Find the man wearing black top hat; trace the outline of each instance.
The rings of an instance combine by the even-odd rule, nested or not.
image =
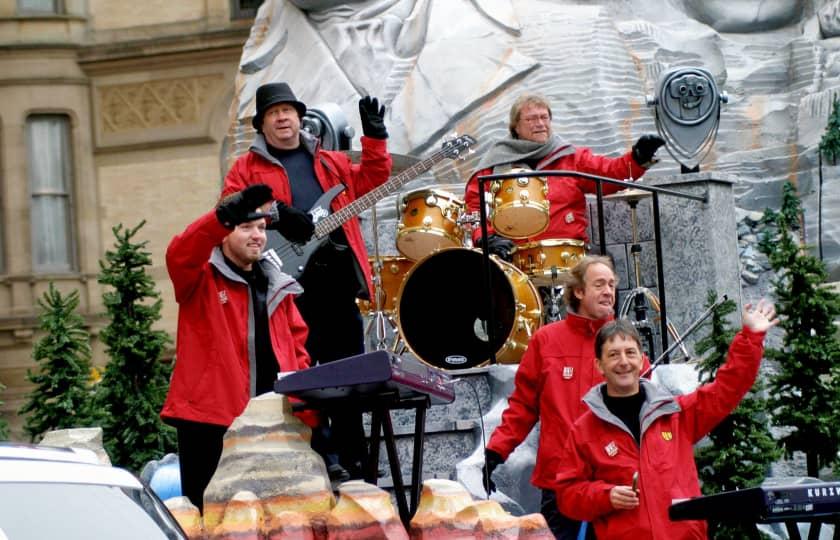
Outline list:
[[[332,200],[330,212],[335,212],[386,181],[390,175],[392,162],[386,146],[387,132],[384,123],[385,110],[374,97],[366,96],[359,101],[359,112],[363,131],[360,163],[354,164],[344,152],[323,150],[317,138],[299,128],[307,106],[298,100],[288,84],[281,82],[261,85],[256,91],[256,112],[252,122],[257,134],[247,153],[239,157],[225,178],[222,196],[234,193],[251,184],[264,183],[272,188],[276,200],[275,217],[280,232],[287,231],[294,237],[308,239],[315,230],[308,212],[320,196],[337,184],[345,188]],[[356,298],[371,298],[371,275],[365,244],[358,219],[354,216],[330,234],[330,240],[310,258],[299,280],[305,292],[296,298],[296,303],[309,329],[306,347],[314,365],[364,353],[364,329]],[[362,466],[366,452],[361,413],[356,410],[332,415],[327,426],[313,433],[313,447],[323,455],[333,478],[346,478],[342,466],[354,478],[362,478]],[[339,449],[329,441],[341,442]],[[334,459],[337,453],[341,468]]]

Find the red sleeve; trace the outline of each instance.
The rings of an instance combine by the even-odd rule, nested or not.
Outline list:
[[[361,136],[362,151],[359,164],[350,164],[350,172],[356,197],[361,196],[387,181],[391,173],[392,167],[392,159],[390,154],[387,150],[387,139],[377,139]]]
[[[540,342],[536,334],[530,342],[517,369],[514,382],[514,389],[509,398],[507,409],[503,412],[500,425],[494,430],[487,447],[506,459],[521,442],[527,437],[539,418],[539,396],[541,365]]]
[[[643,176],[646,170],[637,164],[632,158],[633,153],[629,152],[617,158],[612,158],[593,154],[589,148],[579,148],[575,154],[575,171],[622,180],[631,179],[636,180]],[[596,182],[578,177],[578,183],[582,191],[589,193],[597,193]],[[610,194],[632,186],[632,184],[624,186],[607,183],[602,183],[604,195]]]
[[[736,408],[744,396],[754,384],[763,354],[763,341],[765,333],[756,333],[745,327],[735,337],[729,349],[726,362],[718,369],[714,381],[699,388],[693,392],[677,399],[685,411],[686,425],[690,430],[691,440],[695,443],[699,441]]]
[[[308,328],[294,302],[291,296],[287,296],[284,300],[287,305],[287,318],[290,330],[294,340],[294,346],[296,358],[297,369],[304,369],[309,367],[311,363],[311,359],[305,348],[305,344],[308,334]]]
[[[585,521],[592,521],[614,510],[609,497],[610,490],[615,486],[600,480],[590,480],[593,475],[592,467],[588,464],[592,461],[585,455],[585,448],[579,447],[578,438],[578,430],[573,428],[562,447],[558,461],[559,465],[557,474],[555,478],[557,485],[555,489],[558,508],[563,515],[576,520]]]
[[[229,231],[219,223],[214,211],[210,211],[189,225],[184,231],[173,238],[167,248],[166,255],[166,264],[174,289],[176,301],[180,303],[190,296],[195,289],[203,275],[203,270],[208,261],[213,248],[220,244]]]

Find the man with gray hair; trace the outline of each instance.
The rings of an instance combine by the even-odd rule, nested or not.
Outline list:
[[[539,328],[529,342],[515,377],[515,385],[500,423],[491,436],[485,452],[485,487],[488,493],[496,488],[490,476],[495,468],[503,463],[540,420],[540,433],[535,466],[530,482],[542,490],[541,510],[556,538],[575,538],[580,524],[558,513],[554,491],[559,445],[576,419],[587,410],[580,400],[593,386],[603,381],[602,375],[595,369],[594,344],[596,332],[613,318],[617,281],[612,260],[603,256],[585,256],[566,275],[564,300],[568,309],[567,318]]]
[[[622,180],[639,178],[657,161],[653,158],[658,148],[664,144],[664,140],[655,135],[642,135],[628,153],[616,158],[596,155],[589,148],[572,146],[552,132],[552,110],[546,98],[536,94],[526,94],[519,97],[511,107],[508,127],[510,136],[496,141],[487,151],[479,162],[479,169],[467,182],[465,193],[466,209],[470,212],[478,211],[480,202],[477,177],[497,173],[509,172],[511,168],[523,168],[537,170],[570,170]],[[533,236],[514,241],[488,228],[488,247],[491,253],[509,261],[511,249],[518,244],[551,239],[570,239],[588,242],[585,193],[596,193],[596,183],[588,179],[573,177],[551,177],[548,181],[548,194],[549,212],[547,229]],[[604,183],[603,194],[609,194],[621,190],[622,186]],[[481,230],[476,228],[473,237],[475,245],[479,245]]]

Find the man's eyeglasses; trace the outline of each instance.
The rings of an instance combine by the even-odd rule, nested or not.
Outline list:
[[[549,123],[551,119],[550,115],[546,114],[539,115],[533,115],[520,118],[525,122],[531,124],[539,122],[544,123]]]

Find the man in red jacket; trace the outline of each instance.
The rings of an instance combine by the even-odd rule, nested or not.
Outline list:
[[[530,481],[542,490],[541,511],[557,538],[575,538],[580,524],[558,513],[554,492],[558,441],[562,441],[574,421],[586,411],[581,399],[593,386],[604,380],[595,367],[594,344],[596,332],[613,318],[617,281],[611,259],[601,256],[586,256],[573,267],[565,278],[564,300],[568,311],[566,319],[543,326],[535,332],[517,369],[514,389],[508,400],[508,408],[503,412],[500,425],[493,432],[485,452],[485,483],[488,493],[496,488],[491,479],[494,469],[503,462],[528,435],[536,423],[541,422],[535,467]]]
[[[534,94],[525,94],[518,98],[511,107],[509,121],[509,137],[496,141],[483,156],[479,164],[479,169],[466,184],[465,201],[467,211],[476,213],[479,209],[478,176],[507,172],[513,167],[540,170],[570,170],[622,180],[639,179],[656,161],[654,157],[656,151],[665,141],[656,135],[645,135],[638,139],[629,152],[617,158],[595,155],[590,149],[570,145],[552,133],[552,111],[545,97]],[[514,241],[499,235],[489,229],[488,247],[492,253],[510,261],[510,251],[516,245],[542,240],[561,239],[588,241],[585,193],[596,193],[596,183],[588,179],[573,177],[548,177],[549,225],[544,231],[532,237]],[[609,194],[621,190],[622,186],[603,183],[603,194]],[[473,235],[474,245],[479,246],[481,231],[477,228]],[[489,182],[485,182],[485,190],[489,189]]]
[[[576,421],[563,446],[555,479],[558,505],[563,514],[593,523],[597,538],[622,539],[706,539],[706,524],[702,521],[669,522],[668,509],[672,501],[701,495],[694,458],[694,446],[735,408],[754,383],[763,353],[763,340],[766,332],[778,322],[773,305],[763,300],[754,309],[748,305],[742,314],[743,328],[731,344],[726,363],[718,370],[714,381],[688,394],[675,397],[640,376],[643,369],[640,337],[631,323],[623,320],[610,323],[601,328],[595,342],[597,365],[606,382],[590,390],[584,399],[589,410]]]
[[[354,164],[344,152],[323,150],[317,139],[300,128],[306,105],[298,100],[287,83],[264,84],[256,91],[256,113],[251,123],[258,132],[248,152],[237,160],[225,178],[223,196],[254,183],[265,183],[273,189],[277,219],[285,221],[287,213],[294,210],[311,212],[316,221],[342,208],[386,181],[390,175],[392,162],[386,146],[387,132],[384,122],[385,111],[376,98],[366,97],[359,101],[359,112],[363,131],[360,163]],[[358,218],[352,217],[329,235],[329,241],[313,254],[299,279],[305,292],[295,300],[309,330],[306,347],[314,365],[364,353],[364,328],[356,297],[371,299],[371,271]],[[367,453],[361,412],[348,410],[330,413],[330,423],[313,433],[313,446],[325,459],[332,479],[362,478],[362,464]],[[345,187],[327,207],[315,203],[325,192],[338,185]],[[297,226],[291,227],[307,241],[313,230],[310,222],[309,227]]]
[[[278,373],[308,368],[310,360],[304,346],[308,330],[292,299],[303,290],[295,280],[280,270],[280,264],[270,251],[262,254],[266,239],[266,219],[254,211],[272,200],[271,188],[264,185],[254,185],[223,200],[216,209],[198,218],[170,242],[166,255],[166,263],[179,307],[175,367],[161,417],[177,429],[182,491],[201,511],[203,507],[203,493],[215,470],[221,455],[223,435],[234,419],[242,413],[250,398],[272,390]]]

